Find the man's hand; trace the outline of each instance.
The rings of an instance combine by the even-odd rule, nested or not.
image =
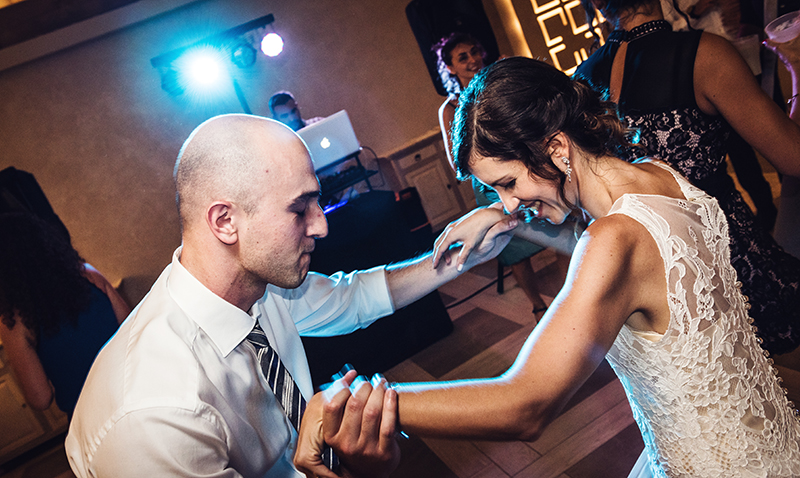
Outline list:
[[[356,372],[351,370],[326,390],[315,395],[308,404],[303,419],[294,460],[295,466],[309,477],[317,476],[332,478],[337,476],[323,465],[320,457],[324,443],[330,445],[338,455],[345,476],[357,478],[387,477],[399,465],[400,451],[395,439],[395,431],[397,415],[397,393],[387,389],[384,377],[376,376],[371,384],[357,376]]]
[[[333,382],[325,391],[317,393],[307,402],[298,433],[298,440],[294,458],[294,466],[309,478],[319,477],[332,478],[338,478],[337,474],[327,468],[323,463],[322,455],[325,444],[323,429],[323,422],[324,408],[326,401],[326,395],[335,395],[327,399],[333,398],[338,401],[346,402],[350,394],[348,387],[357,375],[355,371],[351,370],[347,374]]]

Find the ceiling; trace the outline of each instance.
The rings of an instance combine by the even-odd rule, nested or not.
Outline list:
[[[135,3],[140,0],[0,0],[0,50],[69,26],[127,5]]]

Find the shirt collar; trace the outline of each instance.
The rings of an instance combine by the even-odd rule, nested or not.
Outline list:
[[[220,351],[223,356],[227,356],[237,345],[243,341],[255,325],[255,318],[212,292],[191,274],[179,261],[181,250],[180,246],[173,255],[170,275],[167,280],[167,287],[170,294],[182,310],[205,332]]]

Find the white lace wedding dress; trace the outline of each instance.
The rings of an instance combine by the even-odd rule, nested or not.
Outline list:
[[[645,226],[657,243],[665,267],[671,320],[665,335],[623,327],[606,357],[623,384],[645,444],[645,452],[631,476],[682,477],[800,477],[800,422],[781,388],[771,361],[761,349],[754,327],[750,325],[747,298],[742,295],[730,258],[727,222],[715,199],[693,186],[663,163],[653,162],[673,173],[683,192],[685,200],[653,195],[625,195],[614,204],[609,214],[625,214]]]

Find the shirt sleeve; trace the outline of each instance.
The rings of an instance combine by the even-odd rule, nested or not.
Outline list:
[[[205,417],[189,410],[169,407],[157,407],[127,414],[111,426],[107,433],[99,443],[93,458],[89,464],[90,476],[121,478],[151,476],[165,476],[235,478],[243,475],[229,466],[230,461],[224,428],[211,417]]]
[[[357,271],[346,274],[341,272],[328,276],[311,271],[302,285],[294,290],[279,289],[278,294],[286,300],[291,314],[301,336],[329,336],[346,334],[368,326],[378,319],[394,312],[394,307],[385,277],[385,265],[364,271]]]

